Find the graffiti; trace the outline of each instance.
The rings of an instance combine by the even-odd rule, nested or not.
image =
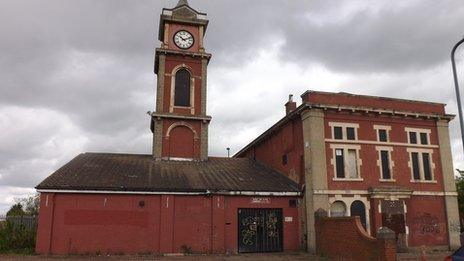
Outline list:
[[[413,222],[418,225],[420,229],[420,233],[424,235],[427,234],[439,234],[440,232],[440,228],[438,222],[438,218],[434,216],[433,216],[429,213],[422,213],[421,215],[417,216],[413,219]]]
[[[459,223],[460,222],[450,222],[449,227],[449,232],[452,233],[460,233],[461,231],[461,227]]]
[[[279,236],[277,225],[278,219],[275,213],[274,212],[270,212],[267,219],[266,224],[268,237],[273,238],[275,238]]]
[[[244,245],[252,245],[254,244],[254,240],[253,240],[256,235],[258,223],[257,217],[249,217],[251,216],[244,218],[241,222],[243,228],[241,232],[243,237],[242,241]]]

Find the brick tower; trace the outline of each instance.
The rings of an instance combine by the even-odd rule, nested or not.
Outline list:
[[[203,40],[208,23],[207,16],[191,8],[186,0],[180,0],[174,8],[170,9],[164,8],[160,17],[158,38],[161,42],[161,46],[156,49],[154,71],[157,77],[156,110],[152,114],[151,129],[153,133],[153,155],[155,159],[177,159],[206,160],[208,156],[208,128],[211,117],[206,115],[207,68],[211,55],[205,52]]]

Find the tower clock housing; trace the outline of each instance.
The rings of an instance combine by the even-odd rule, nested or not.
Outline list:
[[[207,68],[211,55],[205,51],[203,38],[207,28],[208,22],[206,14],[197,11],[190,7],[186,0],[180,0],[176,7],[170,9],[164,8],[160,17],[159,32],[160,47],[156,49],[154,71],[157,76],[156,109],[152,114],[151,129],[153,133],[153,155],[155,159],[175,159],[206,160],[208,156],[208,128],[211,117],[206,114],[207,82]]]

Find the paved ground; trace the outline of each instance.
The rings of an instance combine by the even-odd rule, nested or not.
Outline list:
[[[224,255],[203,255],[181,256],[104,256],[78,256],[54,257],[34,256],[12,255],[0,255],[0,261],[35,260],[70,260],[74,261],[87,260],[93,260],[100,261],[107,260],[111,261],[122,260],[151,260],[174,261],[223,261],[221,260],[230,261],[237,261],[241,260],[250,261],[301,261],[305,260],[326,261],[329,259],[317,257],[306,253],[287,253],[283,254],[277,253],[271,254],[256,254]]]
[[[123,256],[119,255],[109,256],[68,256],[64,257],[56,256],[50,257],[30,255],[0,255],[0,261],[37,260],[49,260],[53,261],[62,260],[70,260],[74,261],[89,260],[101,261],[138,260],[150,260],[173,261],[242,261],[240,260],[249,261],[301,261],[306,260],[323,261],[327,261],[330,259],[315,256],[305,253],[274,253],[270,254],[253,254],[227,255],[203,255],[181,256]],[[451,253],[446,252],[433,252],[427,254],[427,261],[443,261],[446,256]],[[408,254],[398,254],[398,261],[407,261],[420,260],[420,254],[406,253]]]

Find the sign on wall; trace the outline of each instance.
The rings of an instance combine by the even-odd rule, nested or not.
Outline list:
[[[269,204],[271,203],[271,199],[268,197],[254,197],[251,199],[251,203],[254,204]]]

